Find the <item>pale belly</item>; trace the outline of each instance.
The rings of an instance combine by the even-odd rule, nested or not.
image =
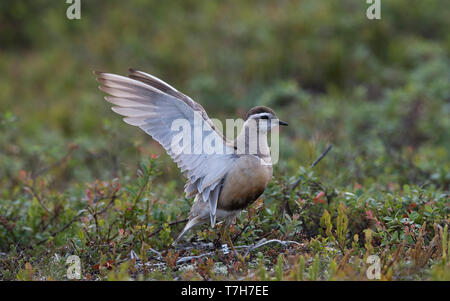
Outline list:
[[[242,210],[255,201],[264,191],[272,176],[272,169],[271,165],[263,165],[261,160],[253,156],[241,156],[236,162],[234,166],[227,175],[218,201],[218,209],[222,209],[227,211]]]

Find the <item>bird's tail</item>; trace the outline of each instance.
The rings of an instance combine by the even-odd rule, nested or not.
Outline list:
[[[174,247],[182,237],[192,228],[198,225],[203,223],[203,222],[198,215],[197,217],[195,217],[187,223],[185,227],[172,244]]]

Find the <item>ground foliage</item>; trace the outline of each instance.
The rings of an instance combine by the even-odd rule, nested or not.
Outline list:
[[[368,256],[379,255],[382,280],[450,280],[449,251],[450,117],[450,40],[449,7],[446,1],[382,1],[382,20],[370,21],[365,18],[366,1],[126,1],[83,2],[81,21],[68,21],[65,17],[66,3],[18,0],[0,7],[0,280],[43,280],[66,279],[67,259],[72,254],[81,258],[83,280],[163,279],[168,280],[238,279],[261,280],[367,280]],[[163,78],[204,105],[210,116],[222,119],[241,116],[256,103],[271,106],[290,126],[280,132],[281,153],[272,181],[260,199],[241,214],[230,232],[243,261],[217,244],[219,230],[205,227],[192,231],[178,249],[170,245],[183,226],[193,199],[184,199],[182,176],[159,145],[138,130],[123,123],[104,102],[91,73],[94,68],[124,74],[128,67],[139,68]],[[311,166],[328,145],[334,146],[318,164]]]

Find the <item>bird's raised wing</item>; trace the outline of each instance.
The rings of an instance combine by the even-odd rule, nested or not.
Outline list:
[[[212,227],[214,226],[218,198],[223,181],[229,169],[236,158],[233,147],[225,139],[222,134],[216,131],[214,125],[207,115],[203,107],[171,86],[155,77],[140,71],[131,70],[130,78],[108,73],[94,72],[100,85],[99,89],[109,94],[105,99],[115,105],[111,110],[126,117],[122,120],[131,125],[138,126],[162,145],[188,179],[185,190],[188,197],[200,193],[204,202],[209,201]],[[189,126],[190,131],[187,136],[185,131],[180,132],[178,126]],[[213,152],[207,147],[212,146]],[[181,139],[183,142],[180,146]]]
[[[147,73],[130,68],[129,71],[130,72],[129,77],[147,84],[167,94],[177,98],[184,102],[194,110],[198,112],[207,124],[215,131],[218,136],[222,138],[224,142],[228,145],[233,145],[234,142],[227,140],[225,136],[221,132],[217,131],[216,127],[207,114],[206,110],[198,103],[194,101],[188,96],[180,92],[170,85],[156,77]]]

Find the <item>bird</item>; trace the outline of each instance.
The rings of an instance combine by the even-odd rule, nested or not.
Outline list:
[[[248,207],[260,197],[271,180],[273,172],[272,163],[268,141],[268,133],[279,125],[288,126],[286,122],[279,120],[274,111],[267,106],[255,106],[247,112],[240,134],[232,141],[225,138],[208,116],[206,110],[199,104],[167,83],[156,77],[147,73],[130,68],[128,76],[96,71],[93,72],[99,83],[99,89],[108,94],[104,99],[113,105],[111,109],[118,114],[124,116],[123,122],[138,127],[148,134],[161,145],[176,163],[187,179],[185,193],[187,198],[195,197],[189,215],[187,224],[173,243],[174,247],[188,231],[197,226],[209,222],[213,228],[217,222],[223,222],[219,232],[221,240],[235,250],[229,234],[229,228],[241,211]],[[192,137],[184,137],[172,129],[172,123],[182,119],[204,138],[208,135],[214,142],[217,152],[192,152],[192,144],[199,145]],[[183,138],[187,140],[187,144],[180,147],[177,143]],[[200,126],[196,119],[201,121]]]

